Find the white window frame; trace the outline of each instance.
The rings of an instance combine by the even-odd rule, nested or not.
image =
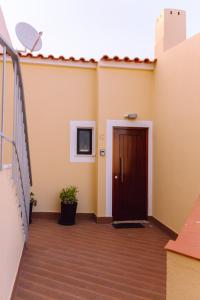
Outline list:
[[[83,163],[81,162],[90,163],[94,163],[95,161],[95,149],[96,141],[95,143],[96,135],[96,122],[94,121],[70,121],[70,162]],[[77,154],[77,129],[79,128],[92,129],[92,154],[86,154],[88,155],[82,154]]]

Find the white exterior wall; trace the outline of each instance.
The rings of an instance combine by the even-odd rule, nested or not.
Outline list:
[[[1,36],[5,39],[8,44],[12,46],[11,40],[10,37],[5,21],[1,7],[0,8],[0,32]],[[2,48],[0,45],[0,53],[2,53]]]
[[[0,172],[0,300],[9,300],[12,292],[20,261],[24,244],[24,237],[22,227],[22,220],[20,214],[19,203],[16,195],[16,191],[13,182],[11,178],[11,169],[5,169]]]

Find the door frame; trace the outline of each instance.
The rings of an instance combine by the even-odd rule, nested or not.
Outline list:
[[[106,159],[106,211],[105,213],[107,217],[112,217],[112,183],[113,161],[113,128],[116,127],[122,127],[139,128],[137,127],[144,128],[148,128],[148,184],[148,193],[147,198],[148,212],[148,216],[152,216],[152,158],[153,154],[152,149],[152,135],[153,125],[152,121],[139,121],[119,120],[107,120],[106,141],[107,152]]]

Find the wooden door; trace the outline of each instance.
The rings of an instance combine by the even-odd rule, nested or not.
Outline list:
[[[148,180],[147,173],[148,160],[147,151],[148,132],[147,129],[141,128],[114,128],[113,141],[113,221],[124,220],[143,220],[147,218],[147,184]]]

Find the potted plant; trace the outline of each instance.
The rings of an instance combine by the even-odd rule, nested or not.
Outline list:
[[[37,204],[37,200],[34,198],[35,196],[33,192],[31,192],[30,195],[30,201],[29,216],[29,224],[33,223],[32,222],[32,212],[33,206],[36,206]]]
[[[61,212],[59,220],[59,224],[64,225],[74,225],[75,223],[76,212],[77,206],[77,202],[78,202],[77,198],[78,188],[75,186],[69,186],[64,189],[63,188],[60,194],[61,206]]]

